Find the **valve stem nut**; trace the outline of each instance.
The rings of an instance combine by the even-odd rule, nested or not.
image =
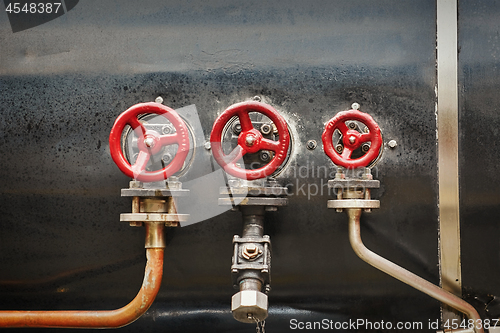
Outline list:
[[[149,137],[146,137],[144,141],[144,143],[147,147],[151,148],[154,147],[155,143],[153,138]]]
[[[255,144],[256,138],[254,136],[248,135],[245,140],[245,144],[249,147],[253,146]]]

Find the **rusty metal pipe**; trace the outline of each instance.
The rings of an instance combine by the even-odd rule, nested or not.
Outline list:
[[[363,244],[360,233],[360,218],[362,210],[357,208],[347,209],[349,220],[349,239],[354,252],[363,260],[374,267],[386,273],[410,286],[459,311],[466,315],[469,319],[473,319],[475,323],[481,323],[481,318],[474,307],[460,298],[416,275],[371,251]],[[483,328],[475,328],[475,333],[484,333]]]
[[[124,307],[114,310],[92,311],[0,311],[0,327],[40,327],[63,328],[118,328],[129,324],[133,322],[146,312],[153,302],[159,290],[161,284],[163,272],[163,262],[164,250],[161,248],[148,248],[146,251],[147,261],[143,283],[141,289],[134,299]]]

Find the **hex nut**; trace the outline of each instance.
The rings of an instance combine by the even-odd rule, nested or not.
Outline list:
[[[307,149],[312,150],[314,150],[317,146],[317,142],[314,140],[309,140],[306,145]]]
[[[391,140],[388,142],[388,146],[391,148],[395,148],[397,145],[397,144],[396,140]]]
[[[233,126],[233,132],[238,135],[241,133],[242,129],[241,124],[239,123],[235,123]]]
[[[243,246],[242,253],[243,258],[247,259],[248,260],[254,260],[259,257],[262,253],[262,250],[256,244],[252,243],[248,243]]]
[[[143,185],[142,182],[133,180],[129,182],[129,188],[142,188]]]
[[[232,299],[231,310],[235,319],[241,322],[246,323],[255,323],[255,320],[262,321],[266,319],[268,315],[268,296],[260,291],[252,290],[244,290],[233,295]],[[249,319],[249,314],[251,315]]]
[[[162,126],[162,133],[165,134],[171,134],[175,132],[174,128],[170,125],[168,124],[166,124]]]
[[[271,124],[268,124],[266,123],[261,125],[260,130],[262,134],[267,135],[271,133],[273,129]]]
[[[237,179],[230,179],[232,180],[228,180],[228,183],[229,187],[239,187],[241,184],[239,180]]]
[[[172,160],[173,159],[171,154],[167,153],[162,156],[162,160],[165,164],[169,164]]]
[[[277,126],[273,123],[272,124],[273,132],[274,134],[278,134],[278,130]]]
[[[265,150],[262,150],[259,155],[260,160],[263,162],[267,162],[271,159],[271,155],[269,151]]]
[[[143,222],[129,222],[129,225],[132,227],[141,227],[143,226]]]

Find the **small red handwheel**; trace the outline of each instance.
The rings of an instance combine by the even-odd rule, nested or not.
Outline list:
[[[147,103],[140,103],[131,107],[118,116],[112,128],[109,139],[110,151],[112,158],[122,172],[126,175],[137,180],[145,182],[162,181],[173,175],[181,169],[189,151],[189,136],[187,126],[179,115],[172,109],[164,105],[153,102]],[[153,130],[147,130],[142,123],[138,120],[138,116],[151,113],[161,115],[165,117],[174,127],[176,131],[174,134],[161,135],[157,132]],[[123,131],[127,124],[130,126],[138,137],[137,145],[139,149],[139,153],[133,166],[128,162],[123,153],[121,142]],[[175,156],[171,162],[162,169],[154,171],[146,171],[146,165],[151,157],[161,151],[162,147],[175,144],[178,146]]]
[[[213,156],[219,165],[229,174],[242,179],[253,180],[263,178],[269,176],[274,173],[277,169],[286,159],[290,141],[290,137],[287,125],[285,119],[272,107],[266,104],[254,101],[248,101],[232,105],[221,114],[214,123],[210,138]],[[227,155],[223,152],[222,141],[223,129],[233,116],[238,116],[241,126],[241,132],[238,137],[238,145]],[[269,163],[262,167],[257,169],[250,170],[238,167],[235,163],[239,160],[247,153],[251,154],[259,152],[261,150],[269,150],[274,152],[274,156]],[[256,112],[264,114],[273,122],[277,129],[279,137],[279,141],[264,138],[260,131],[254,128],[249,115],[250,112]]]
[[[369,114],[357,110],[351,109],[351,110],[339,112],[336,116],[329,120],[322,135],[322,139],[325,153],[337,166],[341,166],[347,168],[356,168],[368,166],[379,154],[382,143],[382,138],[380,129],[378,125]],[[361,133],[354,129],[349,128],[346,124],[345,121],[358,121],[364,124],[368,129],[368,133]],[[339,130],[342,136],[343,149],[342,152],[337,152],[333,143],[333,135],[335,130]],[[370,148],[363,156],[356,158],[351,157],[353,152],[366,142],[371,142]]]

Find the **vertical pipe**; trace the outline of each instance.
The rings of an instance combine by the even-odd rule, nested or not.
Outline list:
[[[244,238],[249,237],[253,237],[262,238],[264,233],[264,218],[265,208],[262,206],[239,206],[242,212],[243,224],[243,228],[242,237]]]
[[[440,265],[440,278],[442,288],[461,298],[462,292],[460,245],[459,192],[458,139],[459,135],[458,112],[458,24],[457,0],[437,0],[437,115],[439,191],[439,243]],[[460,316],[444,305],[442,311],[444,321],[461,318]]]
[[[268,315],[268,296],[262,292],[264,281],[263,270],[249,267],[238,271],[237,279],[240,291],[233,295],[231,302],[231,310],[234,318],[240,322],[249,323],[254,323],[265,320]],[[247,246],[252,245],[252,242],[261,242],[264,234],[264,222],[265,206],[239,206],[242,214],[243,226],[242,238],[247,240],[240,246]],[[234,258],[238,257],[238,253],[235,246]],[[268,255],[266,250],[264,256]]]
[[[164,223],[158,222],[146,222],[145,225],[146,236],[145,237],[145,249],[152,248],[165,248]]]
[[[242,213],[243,227],[242,238],[250,238],[261,239],[264,234],[264,220],[265,208],[262,206],[239,206]],[[248,269],[240,271],[238,278],[240,282],[240,290],[256,290],[260,292],[262,288],[263,280],[260,270]]]

